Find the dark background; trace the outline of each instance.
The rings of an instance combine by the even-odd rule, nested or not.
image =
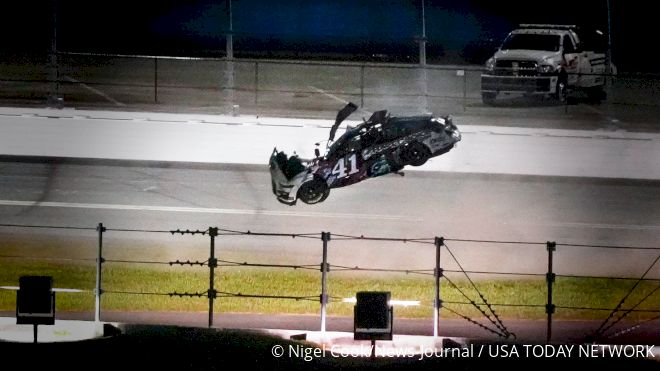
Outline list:
[[[58,51],[221,57],[225,55],[225,34],[228,29],[228,0],[116,0],[109,2],[82,0],[38,0],[3,4],[0,28],[4,41],[0,47],[5,53],[26,52],[46,53],[50,49],[53,29],[53,6],[57,5],[57,47]],[[418,47],[414,37],[421,35],[421,0],[232,0],[235,56],[349,60],[382,60],[414,63],[418,61]],[[546,23],[575,24],[607,31],[607,0],[540,1],[502,0],[425,0],[428,63],[482,64],[510,30],[520,23]],[[660,72],[660,65],[654,57],[658,33],[654,11],[645,2],[610,0],[613,61],[621,71]]]

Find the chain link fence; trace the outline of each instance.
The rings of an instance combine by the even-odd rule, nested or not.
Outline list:
[[[577,91],[566,104],[543,98],[506,101],[494,107],[483,103],[481,97],[481,75],[484,67],[477,65],[452,66],[355,62],[339,62],[175,57],[76,53],[61,52],[56,57],[16,55],[4,57],[0,62],[0,99],[12,103],[48,103],[48,97],[60,99],[56,104],[71,107],[101,107],[119,109],[155,109],[229,114],[270,115],[289,115],[332,118],[343,102],[353,101],[366,111],[384,109],[401,114],[425,112],[460,114],[518,114],[507,109],[524,107],[538,109],[538,115],[577,113],[593,114],[589,108],[578,108],[582,105],[594,105]],[[606,99],[595,107],[608,112],[626,113],[634,106],[637,116],[646,117],[659,111],[660,75],[646,73],[621,72],[606,76]]]

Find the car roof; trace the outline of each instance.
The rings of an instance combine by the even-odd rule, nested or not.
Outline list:
[[[432,118],[432,115],[418,115],[416,116],[393,117],[392,117],[385,123],[388,125],[393,125],[414,123],[425,124]]]

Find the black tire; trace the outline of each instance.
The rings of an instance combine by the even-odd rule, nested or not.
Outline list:
[[[329,195],[330,191],[330,190],[329,188],[328,190],[326,186],[326,190],[323,194],[323,195],[319,201],[317,202],[319,203],[325,201]]]
[[[404,155],[405,161],[409,164],[413,166],[421,166],[427,161],[430,156],[430,152],[426,146],[419,142],[413,142],[408,145],[404,150]]]
[[[556,89],[554,94],[554,98],[558,101],[562,103],[567,103],[568,93],[567,77],[565,74],[561,74],[558,79],[557,82]]]
[[[487,105],[491,105],[495,104],[497,93],[495,92],[482,92],[482,99],[483,103]]]
[[[315,204],[323,201],[327,198],[329,194],[329,190],[326,183],[319,179],[313,179],[302,184],[299,189],[297,193],[297,197],[303,202],[307,204]]]

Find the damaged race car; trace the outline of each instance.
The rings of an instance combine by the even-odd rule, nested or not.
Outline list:
[[[295,205],[298,199],[307,204],[314,204],[324,201],[332,188],[338,188],[357,183],[363,180],[391,173],[399,173],[406,165],[421,166],[430,158],[443,154],[454,148],[461,139],[461,133],[453,123],[451,117],[435,117],[431,115],[398,117],[391,116],[384,110],[374,112],[371,117],[355,127],[347,127],[347,131],[334,142],[335,134],[340,124],[358,108],[355,104],[349,102],[337,115],[335,123],[331,128],[325,154],[321,156],[319,149],[315,148],[315,159],[304,159],[296,155],[289,156],[275,147],[269,161],[273,192],[279,201],[288,205]]]

